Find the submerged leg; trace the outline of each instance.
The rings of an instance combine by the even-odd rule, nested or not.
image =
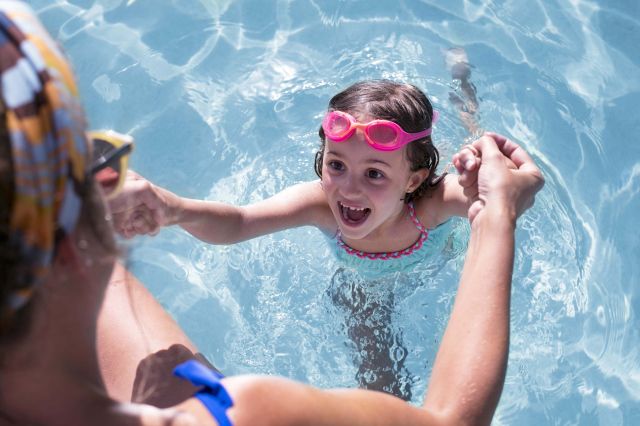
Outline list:
[[[345,327],[354,349],[354,361],[357,367],[356,379],[360,388],[389,393],[407,401],[411,401],[413,378],[405,365],[408,350],[404,346],[402,334],[393,324],[392,318],[395,306],[392,293],[381,290],[376,292],[356,279],[336,279],[340,274],[340,269],[334,276],[329,293],[333,303],[345,313]]]
[[[476,119],[476,115],[478,107],[476,88],[470,80],[471,74],[471,66],[469,63],[467,55],[464,49],[460,47],[449,48],[445,53],[445,60],[447,68],[450,70],[452,79],[459,81],[459,89],[455,91],[449,92],[449,100],[455,106],[458,111],[463,124],[472,137],[478,136],[483,131]]]

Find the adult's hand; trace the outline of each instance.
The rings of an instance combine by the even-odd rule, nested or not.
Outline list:
[[[527,209],[533,205],[536,193],[544,186],[544,177],[528,153],[513,141],[501,135],[494,133],[486,133],[480,138],[471,145],[477,150],[481,162],[478,168],[477,183],[478,199],[471,204],[468,214],[471,223],[488,206],[504,210],[510,219],[515,220]]]
[[[460,283],[450,319],[434,364],[424,406],[428,410],[449,412],[459,417],[449,424],[489,424],[502,393],[508,360],[511,286],[515,241],[514,231],[517,217],[533,204],[535,195],[545,183],[542,175],[529,155],[515,143],[496,133],[487,133],[454,156],[454,164],[460,173],[459,184],[472,195],[468,215],[472,224],[470,238]]]
[[[161,227],[176,223],[180,204],[180,197],[165,189],[157,186],[133,171],[128,171],[122,191],[108,203],[115,230],[122,236],[126,238],[131,238],[137,235],[154,235],[158,233]]]

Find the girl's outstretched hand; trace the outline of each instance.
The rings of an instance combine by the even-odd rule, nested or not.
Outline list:
[[[452,163],[456,169],[459,175],[458,179],[460,184],[465,188],[472,186],[477,179],[477,174],[481,161],[478,150],[471,144],[462,147],[452,158]]]
[[[137,235],[154,235],[158,233],[161,227],[176,223],[180,202],[180,197],[163,188],[156,186],[138,174],[132,171],[128,171],[122,191],[108,203],[115,230],[122,236],[126,238],[131,238]]]
[[[477,168],[477,182],[476,186],[478,194],[477,199],[471,205],[468,212],[468,216],[471,223],[488,205],[502,210],[514,221],[527,209],[533,205],[536,193],[544,186],[544,177],[528,153],[517,144],[504,136],[494,133],[486,133],[473,143],[472,147],[477,151],[479,158],[479,164]],[[473,186],[470,182],[472,173],[467,169],[467,179],[466,184]]]
[[[478,171],[481,161],[479,153],[477,149],[473,145],[469,144],[462,147],[452,158],[452,162],[458,173],[458,183],[463,188],[463,192],[467,200],[469,206],[478,199],[478,186],[477,188]]]

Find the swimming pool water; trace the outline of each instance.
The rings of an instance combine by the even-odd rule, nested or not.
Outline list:
[[[92,126],[130,132],[138,140],[132,166],[144,176],[184,196],[241,203],[262,199],[293,183],[315,178],[312,165],[320,119],[330,96],[356,80],[382,77],[412,82],[425,90],[442,114],[433,136],[444,160],[457,150],[467,136],[447,95],[456,88],[443,61],[445,49],[464,45],[473,66],[473,78],[480,100],[479,121],[486,128],[510,135],[533,154],[548,180],[535,205],[519,222],[513,290],[511,351],[505,387],[493,424],[502,425],[640,424],[639,233],[636,226],[640,204],[640,112],[640,3],[636,1],[543,0],[538,2],[449,0],[413,1],[212,0],[159,2],[150,0],[29,0],[73,60]],[[437,347],[448,318],[463,260],[468,228],[464,220],[453,220],[432,234],[432,249],[420,263],[403,272],[368,271],[345,264],[335,257],[325,236],[310,228],[291,230],[229,247],[208,246],[173,228],[133,243],[130,260],[134,270],[217,367],[227,374],[252,373],[280,374],[324,387],[362,385],[390,375],[395,391],[420,404]]]

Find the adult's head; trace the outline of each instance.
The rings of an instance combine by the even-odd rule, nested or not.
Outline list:
[[[87,140],[84,113],[81,107],[71,69],[57,45],[24,4],[13,2],[0,11],[0,136],[0,342],[9,343],[29,329],[30,313],[37,307],[42,287],[50,279],[65,242],[72,242],[74,247],[93,247],[87,253],[95,251],[96,242],[108,253],[115,253],[113,235],[105,221],[104,207],[99,192],[94,190],[94,181],[90,172],[91,148]]]
[[[347,113],[357,118],[368,117],[372,119],[388,120],[398,124],[406,133],[416,133],[431,129],[434,122],[434,110],[428,98],[420,89],[413,85],[400,83],[388,80],[366,80],[354,84],[332,97],[329,103],[328,111],[339,111]],[[431,134],[411,142],[403,147],[412,172],[425,168],[429,172],[427,177],[418,188],[404,197],[405,203],[419,198],[440,181],[435,172],[439,161],[439,152],[433,144]],[[322,168],[326,143],[325,132],[321,125],[319,132],[321,146],[315,157],[315,173],[322,178]]]

